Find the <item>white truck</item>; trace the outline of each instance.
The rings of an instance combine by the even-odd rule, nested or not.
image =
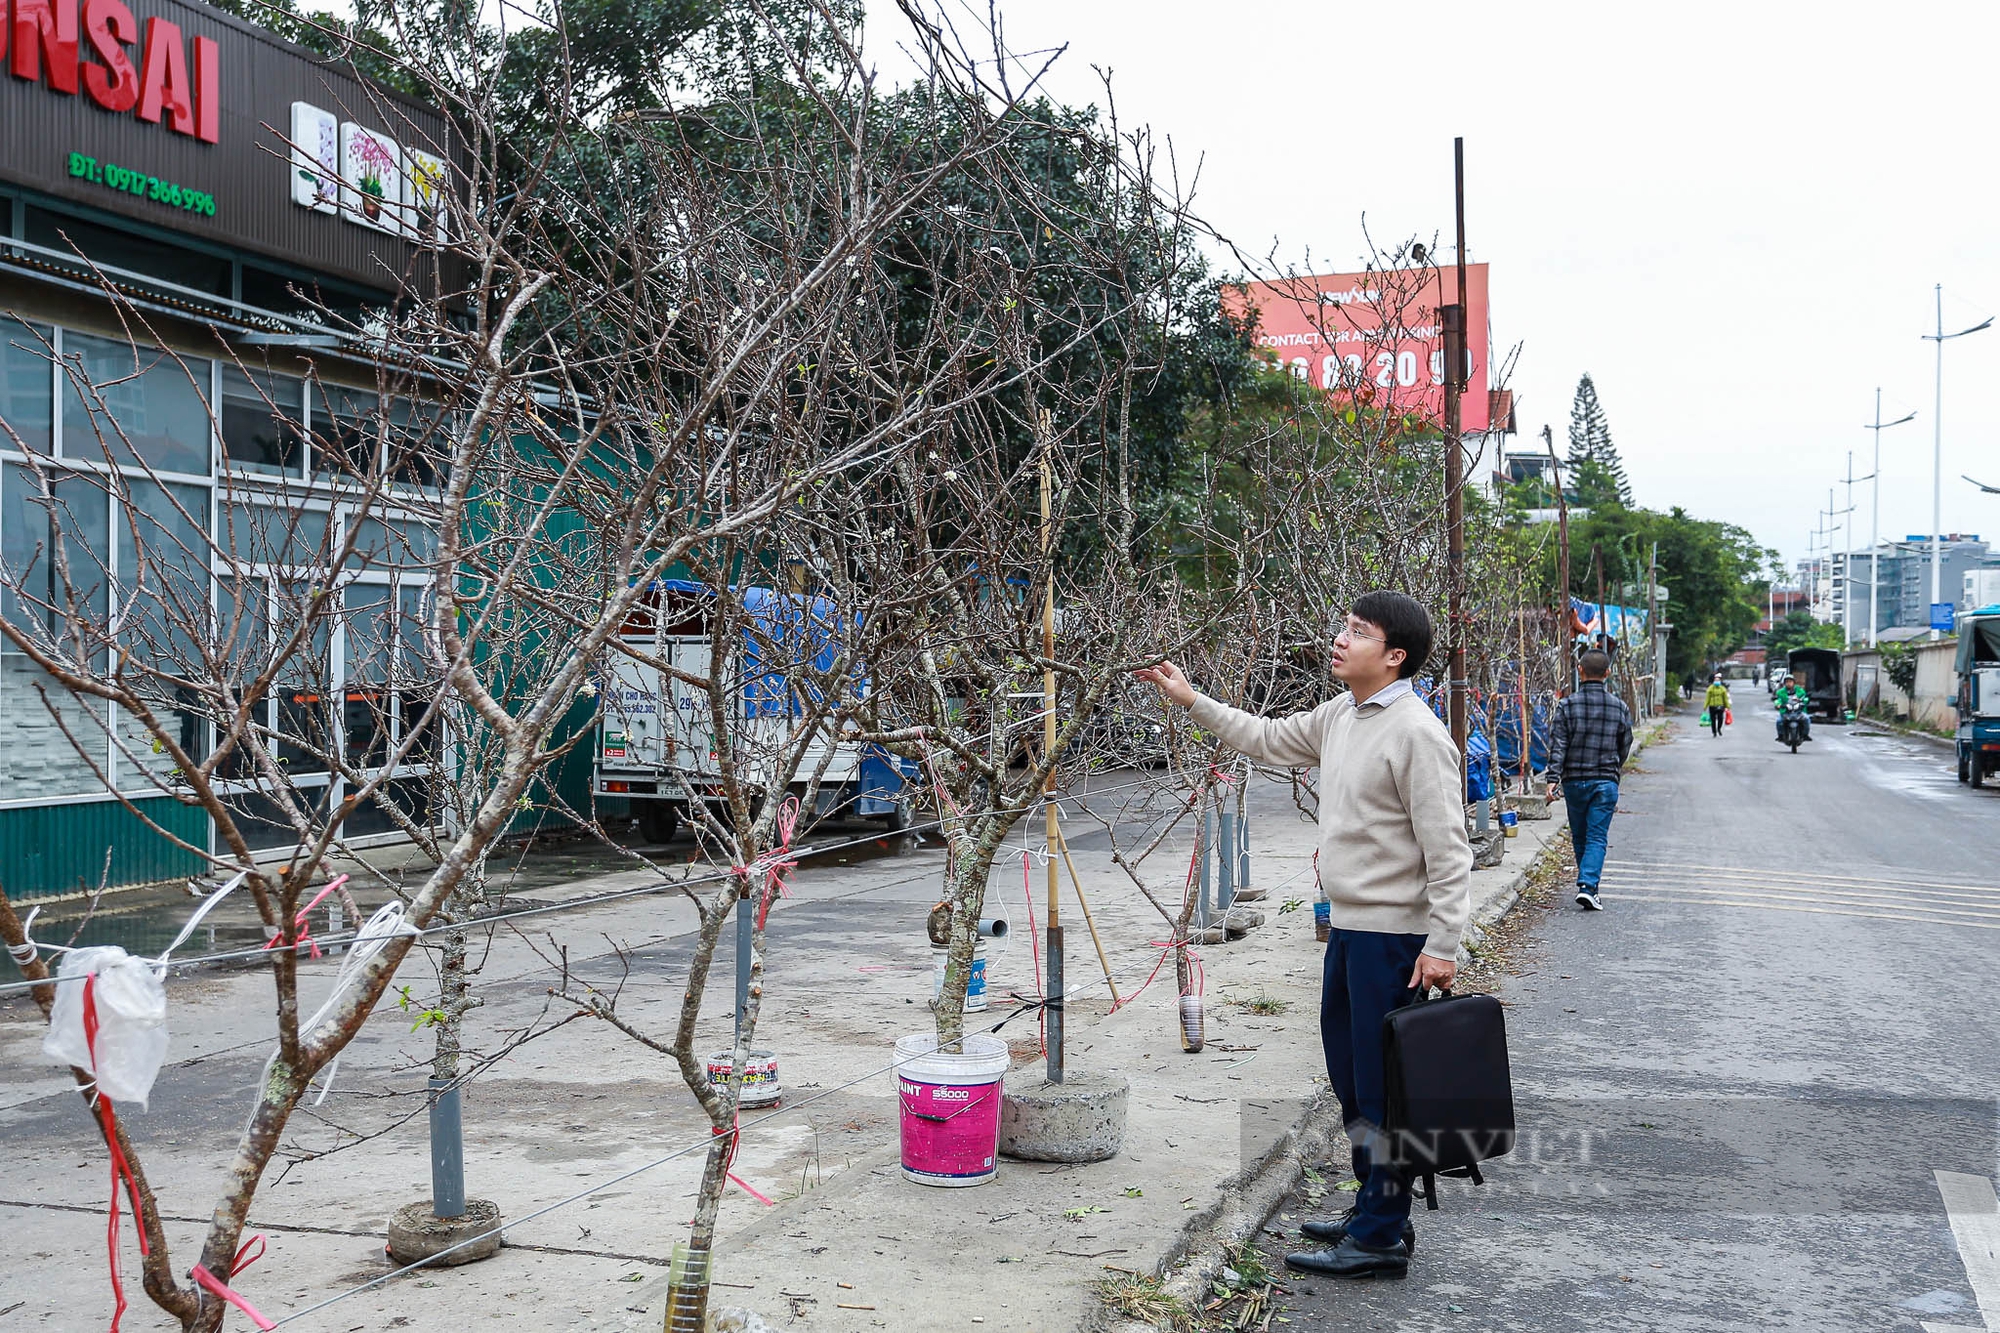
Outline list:
[[[642,836],[654,844],[670,841],[696,802],[718,807],[723,798],[718,757],[718,734],[707,689],[620,654],[613,657],[599,685],[599,712],[592,786],[596,796],[629,799]],[[832,668],[839,649],[830,629],[838,620],[826,600],[749,587],[733,591],[753,619],[724,668],[729,671],[727,731],[746,781],[762,800],[778,782],[774,761],[806,723],[785,663],[808,650],[821,671]],[[803,797],[816,772],[821,782],[808,822],[831,818],[875,820],[894,833],[911,826],[914,765],[877,746],[839,741],[822,725],[784,785],[786,794]],[[656,583],[620,634],[624,643],[690,677],[705,680],[711,675],[714,592],[702,584],[667,579]]]

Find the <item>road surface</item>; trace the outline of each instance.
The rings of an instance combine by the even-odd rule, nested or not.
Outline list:
[[[1736,723],[1716,740],[1690,714],[1625,783],[1603,887],[1607,911],[1545,910],[1504,985],[1522,1140],[1514,1155],[1492,1164],[1485,1188],[1446,1181],[1440,1211],[1416,1213],[1420,1244],[1406,1282],[1299,1282],[1284,1312],[1294,1326],[1365,1329],[2000,1330],[2000,1220],[1994,1201],[2000,950],[2000,791],[1958,785],[1946,747],[1823,724],[1796,756],[1777,744],[1769,701],[1754,687],[1737,690]],[[1316,1211],[1296,1195],[1281,1212],[1293,1224]],[[1320,1212],[1352,1197],[1333,1191]]]

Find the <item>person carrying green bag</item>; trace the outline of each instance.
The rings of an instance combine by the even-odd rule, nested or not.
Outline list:
[[[1706,693],[1704,720],[1710,725],[1713,736],[1719,737],[1722,733],[1727,713],[1731,706],[1730,693],[1719,672],[1714,675]]]

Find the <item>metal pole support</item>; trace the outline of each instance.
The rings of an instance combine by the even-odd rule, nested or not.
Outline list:
[[[1217,902],[1219,911],[1226,914],[1233,905],[1236,888],[1236,820],[1234,812],[1226,803],[1219,816],[1219,831],[1217,849]]]
[[[754,931],[753,899],[747,892],[739,896],[737,907],[736,978],[736,1001],[735,1026],[739,1039],[747,1011],[751,978]]]
[[[465,1188],[460,1090],[454,1080],[431,1078],[429,1082],[429,1122],[434,1216],[443,1219],[462,1217],[465,1212]]]
[[[1047,1081],[1056,1084],[1064,1082],[1064,961],[1063,928],[1058,925],[1048,927],[1046,933],[1046,959],[1047,991],[1045,1004],[1047,1053],[1046,1072]]]
[[[1203,812],[1197,828],[1197,840],[1196,857],[1198,865],[1197,899],[1195,921],[1197,931],[1204,930],[1209,926],[1212,838],[1211,834],[1212,812],[1204,798]]]
[[[1237,823],[1238,857],[1238,870],[1236,880],[1236,890],[1240,893],[1252,888],[1251,871],[1250,842],[1248,835],[1247,791]],[[1245,782],[1249,779],[1246,773]]]

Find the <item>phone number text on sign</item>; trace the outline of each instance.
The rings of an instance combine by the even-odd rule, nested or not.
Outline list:
[[[69,175],[104,185],[108,188],[182,209],[201,216],[215,217],[217,203],[212,195],[186,188],[150,175],[106,163],[84,154],[72,152],[68,157]]]

